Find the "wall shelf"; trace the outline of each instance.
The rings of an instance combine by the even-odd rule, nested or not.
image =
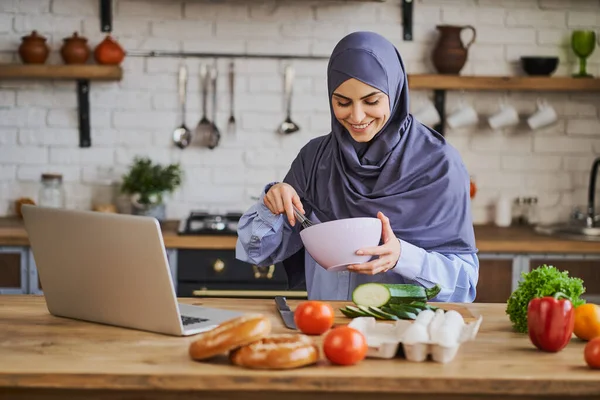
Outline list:
[[[122,79],[123,74],[122,69],[118,66],[90,65],[42,65],[0,64],[0,79],[28,79],[69,80],[73,80],[77,81],[78,114],[80,147],[91,147],[90,121],[89,98],[89,84],[90,80],[103,81],[117,81]]]
[[[422,74],[408,75],[409,86],[411,90],[425,89],[434,91],[434,104],[440,116],[440,122],[433,128],[444,136],[445,120],[445,110],[446,90],[453,90],[527,91],[540,92],[600,92],[600,79],[594,78],[553,77],[531,76],[469,76]]]
[[[0,79],[52,79],[75,80],[85,79],[86,80],[121,80],[123,75],[122,70],[119,66],[91,65],[42,65],[0,64]]]
[[[600,78],[545,77],[515,76],[473,76],[422,74],[409,74],[408,79],[410,90],[434,90],[434,103],[441,117],[441,122],[433,128],[443,135],[445,120],[445,97],[447,90],[476,90],[554,92],[600,92]],[[102,81],[117,81],[122,79],[123,72],[120,66],[88,65],[46,65],[0,64],[0,79],[42,79],[73,80],[77,81],[77,90],[79,109],[79,123],[80,147],[91,147],[89,112],[89,81],[93,80]],[[132,56],[200,57],[235,58],[325,59],[329,57],[315,56],[279,56],[267,54],[262,55],[238,54],[223,54],[152,52],[140,52]]]
[[[502,90],[525,91],[577,91],[600,92],[600,79],[592,78],[550,77],[510,76],[469,76],[439,75],[419,74],[417,75],[408,75],[410,89],[454,90]]]

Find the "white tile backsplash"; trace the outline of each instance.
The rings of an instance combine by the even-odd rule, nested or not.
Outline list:
[[[136,155],[146,155],[162,163],[181,162],[185,174],[184,185],[168,200],[168,218],[183,218],[191,209],[228,210],[247,208],[266,182],[282,179],[299,149],[311,138],[328,133],[331,124],[326,93],[326,61],[235,59],[237,137],[226,136],[226,121],[229,116],[228,59],[219,60],[217,121],[223,137],[215,150],[191,147],[182,151],[172,146],[171,133],[181,120],[177,94],[177,71],[183,61],[189,68],[186,123],[193,130],[202,116],[198,65],[209,60],[170,58],[147,58],[128,56],[123,64],[124,76],[121,82],[92,82],[90,92],[92,148],[78,148],[77,100],[73,81],[0,81],[0,215],[10,214],[12,201],[19,196],[36,197],[40,173],[46,172],[64,173],[70,207],[86,209],[96,202],[111,201],[121,178]],[[374,30],[388,37],[399,49],[409,73],[433,73],[430,57],[438,36],[437,23],[473,25],[478,33],[462,73],[480,75],[521,74],[518,58],[523,55],[558,55],[562,59],[556,74],[566,76],[578,68],[568,40],[572,29],[594,29],[600,25],[600,1],[592,0],[418,0],[414,6],[414,41],[402,41],[400,0],[381,3],[293,1],[272,0],[261,2],[191,0],[187,1],[119,0],[114,2],[113,34],[126,49],[228,53],[233,52],[328,55],[342,35],[355,30]],[[475,222],[487,222],[490,206],[500,193],[538,196],[542,220],[549,222],[567,216],[573,205],[585,203],[590,164],[600,153],[600,96],[596,93],[550,93],[475,91],[448,91],[446,110],[451,113],[462,97],[481,114],[478,126],[455,130],[446,127],[447,140],[460,150],[470,174],[476,177],[479,190],[472,204]],[[54,51],[49,62],[61,63],[58,53],[62,40],[77,30],[88,38],[92,48],[101,40],[97,0],[8,0],[0,2],[0,62],[14,62],[21,36],[35,29],[48,36]],[[282,70],[290,62],[296,70],[292,114],[303,130],[289,137],[278,136],[275,129],[285,117]],[[537,97],[548,99],[560,117],[555,124],[532,133],[523,120],[535,110]],[[501,98],[516,106],[523,122],[516,127],[493,132],[486,118],[498,109]],[[587,64],[592,73],[600,74],[600,51],[596,51]],[[413,106],[433,94],[429,91],[411,91]],[[462,40],[469,40],[472,33],[465,29]]]

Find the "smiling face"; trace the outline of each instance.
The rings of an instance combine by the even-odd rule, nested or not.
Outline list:
[[[368,142],[381,130],[389,118],[390,114],[389,98],[385,93],[354,78],[350,78],[344,82],[334,91],[331,101],[335,117],[347,130],[355,141],[360,142]]]

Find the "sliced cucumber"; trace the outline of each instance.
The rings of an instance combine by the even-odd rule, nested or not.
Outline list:
[[[368,306],[358,305],[357,307],[364,313],[369,316],[373,317],[377,319],[384,319],[378,315],[378,314],[371,311]]]
[[[353,302],[357,305],[364,306],[371,306],[380,307],[388,303],[392,296],[391,290],[382,284],[376,283],[366,283],[358,286],[354,289],[352,297]]]
[[[382,284],[397,292],[392,297],[400,299],[404,298],[407,299],[414,298],[410,301],[425,301],[435,297],[441,292],[441,287],[437,284],[431,288],[424,288],[423,286],[411,284]],[[405,300],[400,302],[406,302]]]
[[[408,304],[408,305],[417,307],[425,309],[428,309],[432,311],[436,311],[439,307],[433,306],[424,302],[418,301],[414,301]]]
[[[348,306],[340,308],[340,312],[344,315],[349,318],[366,317],[373,317],[379,320],[398,320],[399,318],[392,314],[385,312],[379,308],[373,307],[357,306],[359,307],[351,306]]]
[[[367,308],[373,313],[379,315],[380,319],[391,320],[398,320],[399,318],[395,315],[386,312],[376,307],[370,306]]]
[[[396,310],[411,313],[417,315],[425,308],[421,308],[407,304],[389,304],[388,306],[393,309]]]
[[[369,315],[365,313],[357,307],[356,306],[348,305],[350,306],[346,306],[346,309],[357,314],[357,316],[369,316]]]
[[[357,317],[362,316],[361,314],[357,314],[357,313],[346,308],[340,308],[340,312],[342,312],[342,314],[349,318],[353,318]]]
[[[355,288],[353,292],[352,300],[357,305],[379,307],[389,304],[396,304],[409,303],[415,301],[425,302],[429,299],[436,296],[442,288],[437,284],[433,288],[427,289],[419,285],[409,284],[393,284],[371,283],[365,283]]]
[[[383,311],[396,316],[400,319],[413,320],[417,319],[417,315],[411,312],[404,311],[386,306],[382,307]]]

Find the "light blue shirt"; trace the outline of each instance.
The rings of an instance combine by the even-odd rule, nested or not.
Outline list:
[[[442,289],[438,296],[430,301],[453,302],[472,302],[476,295],[476,287],[478,279],[479,260],[476,253],[462,254],[450,254],[427,251],[400,239],[401,247],[401,255],[395,267],[387,272],[374,275],[369,275],[346,271],[330,272],[319,266],[309,253],[305,251],[305,264],[306,286],[309,299],[322,300],[351,300],[354,288],[361,284],[371,282],[418,284],[428,288],[438,283]],[[236,245],[236,259],[260,266],[267,266],[281,262],[300,250],[303,246],[299,232],[299,223],[295,228],[291,226],[285,214],[275,215],[263,204],[264,190],[259,200],[241,217],[238,227],[238,237]],[[319,222],[313,212],[309,217],[312,221]]]

